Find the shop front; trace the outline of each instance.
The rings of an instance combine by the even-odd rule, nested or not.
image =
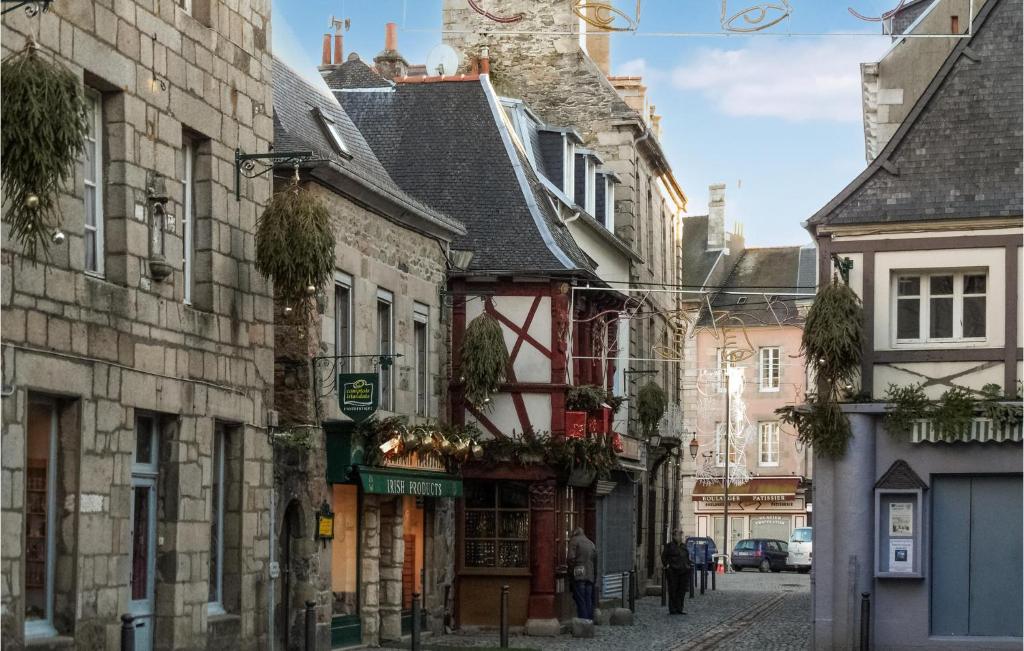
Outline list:
[[[443,623],[449,590],[444,579],[450,575],[450,522],[455,500],[463,495],[462,479],[446,472],[444,465],[430,455],[413,454],[383,461],[381,466],[363,466],[360,442],[354,439],[350,426],[328,427],[327,479],[331,486],[332,503],[321,508],[321,515],[328,513],[333,521],[333,538],[323,540],[330,548],[330,582],[332,595],[331,644],[333,648],[356,645],[376,645],[383,641],[397,640],[411,629],[413,594],[423,595],[424,628],[430,628],[432,612]]]
[[[764,538],[787,541],[793,529],[807,525],[806,499],[801,488],[801,478],[797,477],[779,478],[754,478],[744,484],[730,485],[728,498],[729,538],[728,554],[739,540],[747,538]],[[693,497],[698,536],[711,536],[714,540],[720,552],[725,534],[725,492],[722,484],[704,485],[695,486]]]

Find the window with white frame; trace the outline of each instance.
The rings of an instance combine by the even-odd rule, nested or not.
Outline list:
[[[192,0],[175,0],[176,4],[181,8],[187,13],[192,14]]]
[[[725,451],[728,446],[729,453],[729,463],[732,464],[736,462],[737,456],[737,450],[735,444],[726,445],[726,423],[718,422],[715,426],[715,461],[717,466],[724,467],[725,463]]]
[[[732,367],[733,363],[729,359],[730,351],[723,348],[716,349],[717,389],[719,393],[725,393],[728,386],[728,369]]]
[[[780,387],[781,369],[781,352],[779,347],[764,347],[759,349],[759,385],[761,391],[779,391]]]
[[[103,114],[101,93],[88,88],[85,93],[88,125],[85,138],[83,168],[85,212],[84,225],[84,250],[85,254],[84,269],[89,274],[104,275],[104,262],[103,155]]]
[[[563,134],[564,149],[563,166],[563,190],[570,201],[575,201],[575,145],[568,134]]]
[[[393,354],[394,350],[393,331],[393,305],[394,301],[393,294],[386,290],[378,289],[377,312],[378,342],[378,353],[381,357],[379,366],[380,388],[379,407],[385,411],[393,411],[393,397],[394,361]]]
[[[584,187],[585,193],[583,198],[585,211],[590,215],[595,216],[596,206],[596,168],[593,157],[589,156],[585,157],[584,177],[585,181]]]
[[[429,384],[429,306],[418,303],[414,303],[413,325],[416,402],[416,415],[424,417],[429,416],[429,399],[430,395]]]
[[[213,615],[225,613],[224,600],[224,534],[226,478],[225,468],[226,442],[228,434],[227,428],[224,424],[216,423],[214,429],[214,435],[212,455],[211,507],[208,587],[208,600],[207,613]]]
[[[183,302],[191,305],[193,297],[193,276],[195,255],[194,250],[195,228],[195,154],[196,148],[193,142],[185,139],[182,150],[184,166],[182,181],[184,189],[182,215],[183,243]]]
[[[610,176],[605,175],[605,190],[604,211],[603,220],[607,229],[614,232],[615,225],[614,220],[614,193],[615,183]]]
[[[337,360],[339,372],[350,372],[351,365],[352,345],[353,334],[351,325],[352,321],[352,276],[336,271],[335,276],[335,308],[334,312],[335,322],[335,355],[339,358]]]
[[[970,270],[957,271],[948,270],[929,272],[894,272],[892,290],[894,298],[895,326],[895,338],[897,343],[944,342],[959,341],[983,341],[986,337],[987,275],[984,271]]]
[[[54,584],[56,564],[57,517],[57,447],[58,413],[54,401],[30,398],[27,413],[25,483],[24,562],[24,634],[27,639],[57,635],[54,625]]]
[[[779,438],[780,434],[779,423],[775,422],[763,422],[759,424],[759,466],[775,467],[779,465]]]
[[[339,125],[337,123],[321,113],[320,117],[330,137],[332,145],[338,153],[345,154],[350,154]]]

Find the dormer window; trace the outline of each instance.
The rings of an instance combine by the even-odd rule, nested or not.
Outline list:
[[[351,156],[340,127],[336,122],[317,109],[316,112],[327,134],[332,145],[336,152],[347,157]]]
[[[577,150],[575,165],[575,194],[574,198],[577,204],[583,207],[588,214],[596,217],[596,166],[594,157],[587,150]]]
[[[592,216],[610,231],[614,231],[615,223],[615,203],[614,190],[617,179],[613,172],[596,172],[594,211]]]

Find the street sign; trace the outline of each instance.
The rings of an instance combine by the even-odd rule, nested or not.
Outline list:
[[[338,375],[337,385],[338,389],[339,406],[342,412],[357,423],[367,419],[377,410],[379,401],[379,376],[373,373],[347,374],[343,373]]]

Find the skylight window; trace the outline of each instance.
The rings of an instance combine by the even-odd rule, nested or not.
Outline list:
[[[340,127],[338,124],[328,117],[320,110],[315,110],[322,123],[330,139],[332,145],[337,152],[346,156],[351,156]]]

